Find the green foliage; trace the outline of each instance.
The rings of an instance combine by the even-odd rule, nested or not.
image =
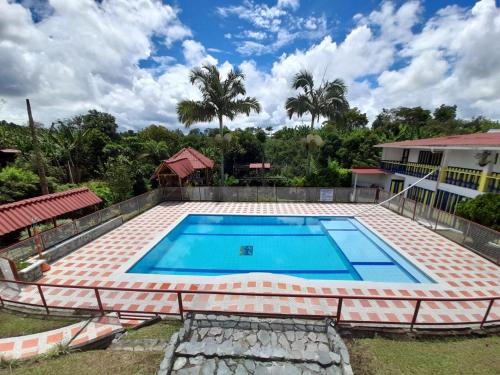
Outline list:
[[[0,170],[0,203],[7,203],[32,197],[40,194],[39,181],[39,177],[34,173],[32,171],[12,166],[8,166]]]
[[[105,202],[105,205],[108,206],[114,203],[115,199],[110,187],[108,183],[104,181],[99,181],[95,180],[93,181],[89,181],[84,183],[83,185],[87,187],[92,191]]]
[[[457,204],[456,214],[470,220],[491,228],[500,231],[500,194],[492,193],[488,193],[480,195],[473,199]]]
[[[239,180],[233,176],[231,175],[226,174],[225,176],[224,183],[225,186],[235,186],[239,184]]]
[[[134,176],[132,172],[132,162],[124,156],[121,155],[115,158],[110,158],[105,165],[105,178],[111,192],[113,198],[113,202],[119,202],[127,199],[131,197],[133,193]]]
[[[299,118],[308,113],[311,117],[311,130],[313,130],[315,121],[319,120],[322,116],[340,123],[345,122],[345,115],[349,107],[349,104],[346,98],[347,88],[343,80],[337,79],[331,82],[329,81],[322,82],[319,86],[315,86],[315,82],[311,73],[305,70],[296,74],[292,83],[292,88],[296,90],[301,89],[302,91],[295,97],[289,97],[284,104],[289,118],[291,119],[295,113]]]

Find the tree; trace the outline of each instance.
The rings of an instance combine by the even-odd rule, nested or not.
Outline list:
[[[434,110],[433,115],[434,119],[442,123],[456,119],[456,115],[457,107],[456,105],[450,106],[442,104],[442,105]]]
[[[26,99],[27,109],[29,121],[29,126],[31,134],[31,137],[35,159],[35,162],[39,177],[40,181],[41,191],[43,195],[48,194],[49,192],[47,179],[45,171],[45,166],[41,151],[38,140],[37,134],[37,130],[34,123],[32,115],[30,103],[29,99]]]
[[[93,109],[94,110],[89,110],[87,114],[75,117],[75,120],[81,123],[81,126],[84,130],[89,129],[96,129],[107,135],[111,139],[117,139],[117,133],[118,125],[116,124],[116,120],[114,116],[108,113],[98,111]]]
[[[494,193],[488,193],[477,196],[476,198],[463,202],[457,203],[456,214],[465,218],[496,230],[500,230],[500,194]]]
[[[133,192],[134,177],[131,170],[132,168],[131,161],[121,154],[118,157],[109,159],[105,165],[105,179],[111,191],[115,203],[125,200],[131,197]]]
[[[228,74],[225,80],[221,80],[220,73],[216,66],[208,64],[200,68],[195,68],[191,71],[190,78],[190,82],[198,87],[202,95],[202,100],[184,100],[177,104],[177,114],[179,119],[187,128],[196,122],[208,122],[218,119],[219,124],[220,136],[223,136],[224,129],[223,120],[225,116],[232,121],[236,115],[245,113],[247,116],[253,111],[260,112],[261,107],[256,98],[252,97],[238,98],[247,94],[244,84],[244,75],[238,70],[231,70]],[[222,147],[220,151],[221,155],[221,185],[224,185],[224,152]]]
[[[285,107],[290,119],[296,114],[301,117],[308,112],[311,116],[311,130],[313,130],[315,122],[322,116],[338,122],[344,121],[344,116],[349,107],[346,97],[347,89],[345,83],[340,79],[336,79],[332,82],[327,81],[323,83],[318,87],[315,87],[313,76],[309,71],[302,71],[295,75],[292,84],[292,88],[296,90],[302,89],[303,93],[299,94],[295,97],[290,97],[286,100]]]
[[[67,164],[69,180],[72,183],[79,182],[80,178],[80,171],[78,167],[78,158],[81,145],[89,130],[84,130],[77,126],[71,121],[60,121],[53,123],[50,130],[50,134],[60,156]]]

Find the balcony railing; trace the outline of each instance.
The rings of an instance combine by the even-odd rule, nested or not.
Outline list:
[[[478,189],[482,172],[481,170],[453,167],[448,167],[443,170],[444,176],[443,182],[454,185],[476,190]]]
[[[410,162],[404,163],[397,161],[383,160],[380,164],[381,168],[390,172],[394,173],[398,173],[412,176],[417,177],[423,177],[437,168],[437,166],[421,164]],[[438,176],[438,172],[437,171],[433,174],[426,178],[432,180],[437,180]]]
[[[486,192],[500,193],[500,173],[493,173],[487,177],[486,186]]]

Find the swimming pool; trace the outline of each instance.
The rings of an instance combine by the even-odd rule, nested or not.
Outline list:
[[[413,264],[382,240],[353,217],[270,216],[224,215],[198,215],[192,214],[185,218],[136,263],[127,272],[131,273],[152,274],[210,276],[260,272],[288,275],[309,279],[420,283],[434,282]]]

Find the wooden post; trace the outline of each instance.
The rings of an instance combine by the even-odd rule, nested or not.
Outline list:
[[[40,184],[42,195],[49,194],[48,184],[45,172],[45,168],[44,163],[38,141],[37,134],[32,115],[30,103],[29,99],[26,99],[27,111],[28,113],[29,125],[33,146],[33,150],[34,150],[37,169],[40,180]]]

